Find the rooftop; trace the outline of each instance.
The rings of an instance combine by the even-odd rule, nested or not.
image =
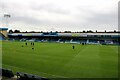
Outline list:
[[[8,28],[0,28],[0,30],[8,30]]]

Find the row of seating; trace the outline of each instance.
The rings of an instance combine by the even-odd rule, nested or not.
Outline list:
[[[47,80],[49,79],[45,78],[38,76],[30,74],[19,72],[17,72],[17,79],[20,80]]]
[[[75,43],[80,44],[84,43],[91,44],[104,44],[102,43],[108,44],[112,44],[119,45],[119,44],[118,40],[112,40],[110,41],[106,40],[108,41],[104,40],[92,39],[74,39],[60,38],[40,38],[42,39],[36,38],[31,38],[33,39],[25,38],[20,39],[18,38],[9,38],[9,40],[15,41],[13,40],[24,41],[37,42],[54,42],[67,43]]]
[[[35,75],[25,73],[19,72],[17,72],[16,75],[17,76],[16,80],[47,80],[49,79],[45,78]],[[0,76],[2,76],[8,78],[13,78],[14,76],[13,72],[11,70],[5,69],[1,68],[3,69],[0,68]]]
[[[1,76],[7,77],[10,78],[14,77],[14,75],[12,71],[7,69],[0,69],[0,72]]]

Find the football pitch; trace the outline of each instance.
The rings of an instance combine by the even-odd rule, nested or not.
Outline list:
[[[118,76],[118,46],[106,45],[88,45],[74,44],[75,48],[76,49],[72,49],[73,44],[59,43],[45,43],[35,42],[34,49],[33,48],[32,50],[33,46],[31,46],[30,42],[26,42],[28,43],[26,47],[25,42],[17,42],[3,41],[2,44],[2,67],[7,69],[11,69],[14,73],[19,72],[24,72],[26,73],[38,75],[43,77],[52,78],[117,78]]]

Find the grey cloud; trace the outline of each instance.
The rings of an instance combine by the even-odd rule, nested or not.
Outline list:
[[[31,3],[30,8],[33,10],[42,11],[46,11],[50,13],[53,12],[51,13],[64,14],[69,14],[70,12],[70,11],[60,7],[56,5],[52,4],[48,3],[50,4],[46,4],[36,5],[32,5]]]
[[[107,14],[98,13],[92,14],[95,16],[92,18],[88,19],[88,21],[93,22],[97,24],[113,24],[117,23],[118,15],[117,17],[117,12],[115,13],[116,12],[112,12]]]
[[[45,23],[50,21],[45,20],[39,20],[35,18],[26,16],[14,16],[12,17],[11,18],[12,22],[17,21],[17,22],[21,22],[31,25],[35,24],[36,25],[45,24]]]
[[[56,4],[49,3],[43,4],[33,4],[33,3],[27,6],[27,7],[21,4],[15,3],[10,3],[5,0],[7,2],[4,2],[4,0],[2,0],[0,0],[0,5],[3,5],[1,6],[13,16],[11,16],[11,20],[12,22],[16,22],[25,23],[27,25],[35,25],[33,24],[38,25],[45,24],[51,26],[51,29],[55,29],[55,26],[56,28],[59,24],[59,29],[64,29],[62,28],[68,29],[72,29],[70,30],[75,29],[77,30],[90,29],[88,28],[95,29],[93,28],[97,29],[97,26],[95,25],[103,24],[107,25],[111,25],[113,24],[114,26],[117,25],[117,12],[116,10],[112,12],[105,14],[107,13],[99,12],[94,12],[89,9],[88,10],[86,6],[85,6],[81,8],[82,7],[78,7],[78,12],[80,12],[90,14],[92,15],[89,15],[93,17],[86,16],[82,18],[82,21],[84,18],[86,22],[84,23],[83,23],[79,20],[81,20],[81,15],[78,13],[77,15],[75,14],[72,15],[70,14],[72,10],[68,10],[63,7],[65,6],[61,7]],[[64,22],[56,21],[56,22],[48,20],[38,19],[37,19],[33,16],[29,16],[25,14],[27,10],[34,11],[32,12],[39,11],[37,12],[45,11],[49,13],[53,13],[63,15],[67,15],[71,16],[75,18],[75,20],[70,22],[71,21],[66,22],[62,21]],[[51,24],[53,25],[50,25]],[[85,27],[86,26],[88,27]],[[90,27],[91,26],[93,27]]]

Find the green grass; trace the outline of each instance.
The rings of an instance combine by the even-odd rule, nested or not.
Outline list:
[[[118,76],[118,46],[104,45],[86,45],[74,44],[75,45],[75,50],[71,49],[73,44],[55,43],[43,43],[35,42],[34,50],[31,49],[32,47],[28,41],[28,47],[27,45],[26,47],[24,42],[10,42],[5,41],[3,42],[2,51],[2,64],[3,68],[5,68],[10,69],[14,71],[14,73],[18,71],[21,72],[25,72],[31,74],[39,75],[45,77],[51,78],[55,77],[66,78],[117,78]],[[24,45],[24,47],[20,47],[23,45]]]

